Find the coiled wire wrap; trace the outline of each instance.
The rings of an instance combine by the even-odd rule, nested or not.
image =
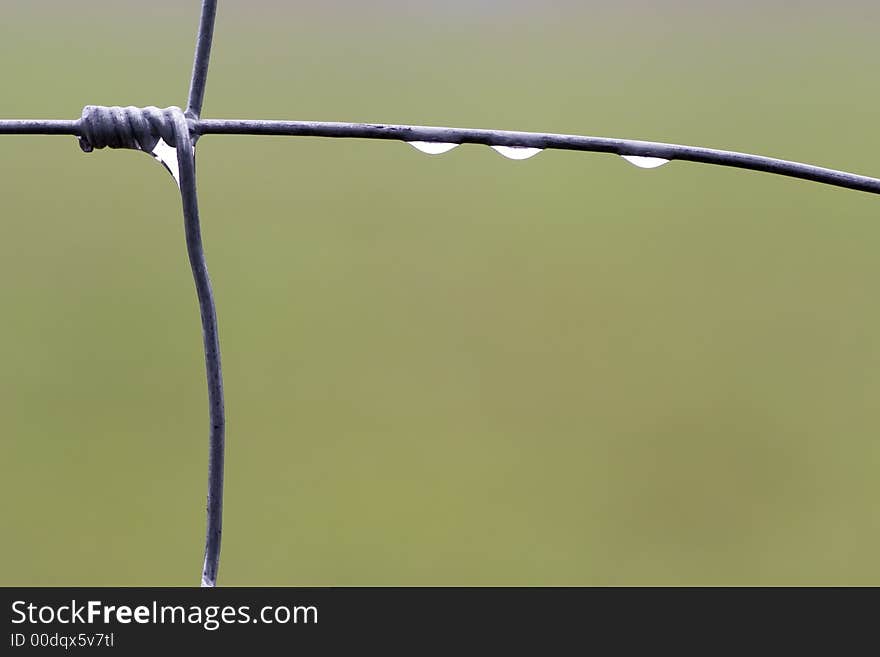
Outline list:
[[[177,107],[170,107],[163,109],[151,106],[140,108],[131,106],[123,107],[116,106],[110,107],[89,105],[83,109],[80,125],[81,129],[80,146],[84,152],[91,152],[95,149],[109,148],[118,149],[132,149],[152,152],[161,137],[169,146],[177,146],[175,115],[183,112]]]

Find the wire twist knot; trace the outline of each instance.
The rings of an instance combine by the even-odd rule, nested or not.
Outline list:
[[[85,153],[106,147],[118,149],[125,148],[152,152],[160,138],[173,148],[177,141],[175,115],[183,116],[182,110],[178,107],[174,106],[163,109],[151,106],[140,108],[131,106],[125,107],[114,106],[110,107],[88,105],[83,110],[80,123],[81,129],[80,146]]]

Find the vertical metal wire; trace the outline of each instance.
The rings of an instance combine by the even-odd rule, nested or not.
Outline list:
[[[202,586],[216,586],[221,543],[224,472],[225,431],[225,413],[221,362],[215,304],[202,242],[197,195],[193,144],[186,118],[179,110],[173,114],[180,179],[180,188],[184,219],[186,246],[196,288],[202,323],[208,392],[210,428],[209,433],[209,463],[205,551],[201,582]]]
[[[187,107],[185,114],[187,118],[196,119],[201,115],[213,37],[217,6],[217,0],[203,0],[190,88]]]
[[[217,8],[217,0],[203,0],[186,115],[177,112],[174,117],[187,250],[197,292],[202,324],[208,389],[210,424],[206,540],[201,585],[207,587],[216,586],[221,545],[224,474],[225,431],[225,414],[221,364],[215,304],[202,244],[195,174],[194,137],[190,132],[187,119],[198,119],[201,113],[204,97]]]

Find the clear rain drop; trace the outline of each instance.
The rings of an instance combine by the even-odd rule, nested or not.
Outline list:
[[[171,174],[174,178],[179,188],[180,182],[179,167],[176,148],[169,146],[161,137],[151,152],[154,158],[162,164]]]
[[[459,144],[453,143],[432,142],[418,141],[412,141],[407,143],[421,152],[431,155],[439,155],[450,151],[460,145]]]
[[[540,153],[544,149],[518,146],[507,146],[493,145],[491,148],[506,158],[514,160],[524,160],[532,157]]]
[[[637,167],[645,169],[654,169],[666,164],[670,161],[662,158],[630,155],[620,155],[623,159]]]

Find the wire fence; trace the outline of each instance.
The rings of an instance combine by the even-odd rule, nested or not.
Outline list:
[[[0,134],[68,135],[78,137],[83,152],[106,147],[132,149],[150,153],[168,169],[180,187],[187,250],[195,284],[203,331],[210,419],[206,540],[201,585],[216,586],[221,545],[225,440],[225,417],[222,372],[215,305],[202,242],[196,184],[194,145],[201,136],[211,134],[267,135],[390,140],[403,141],[428,154],[442,154],[464,143],[489,146],[510,159],[527,159],[546,149],[568,150],[615,154],[642,168],[653,168],[678,160],[746,169],[796,178],[880,195],[880,179],[803,163],[739,152],[666,143],[612,138],[545,133],[406,125],[239,119],[201,119],[217,9],[217,0],[203,0],[202,5],[191,81],[186,109],[87,106],[77,120],[0,120]]]

